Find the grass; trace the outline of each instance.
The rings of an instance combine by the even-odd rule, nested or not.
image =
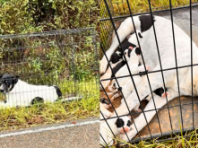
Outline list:
[[[86,81],[79,82],[76,87],[79,87],[79,95],[81,95],[84,97],[80,100],[73,101],[71,102],[67,102],[61,103],[60,101],[55,103],[48,103],[41,105],[35,105],[28,108],[23,107],[19,108],[15,108],[5,109],[0,110],[0,118],[1,116],[0,125],[0,131],[5,130],[12,130],[36,126],[40,124],[48,124],[64,122],[72,121],[89,117],[99,117],[99,90],[98,86],[93,83],[97,84],[97,80],[93,78],[93,79],[90,80],[85,82]],[[80,86],[84,86],[85,87],[80,87]]]
[[[198,147],[198,130],[195,130],[191,132],[187,132],[184,136],[180,135],[176,135],[172,136],[172,137],[175,137],[170,140],[165,141],[163,142],[159,142],[159,140],[165,140],[171,137],[159,138],[152,140],[144,141],[140,141],[140,142],[136,144],[132,144],[128,143],[127,146],[129,148],[193,148]],[[110,147],[112,148],[116,147],[114,146]]]

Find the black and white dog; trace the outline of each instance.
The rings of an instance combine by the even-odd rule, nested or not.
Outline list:
[[[61,90],[56,86],[39,85],[35,85],[29,84],[21,80],[20,80],[18,76],[14,76],[10,74],[4,74],[0,76],[0,91],[6,95],[6,99],[4,102],[0,102],[0,108],[14,107],[21,106],[28,106],[32,105],[37,102],[43,102],[41,103],[50,102],[55,102],[58,98],[62,96]]]
[[[129,34],[134,32],[136,27],[136,29],[144,32],[143,37],[140,42],[141,51],[144,57],[145,64],[149,66],[150,71],[157,71],[161,69],[161,65],[163,69],[171,69],[163,72],[165,85],[168,89],[168,101],[169,101],[179,96],[178,89],[177,79],[177,75],[176,70],[171,68],[180,67],[185,67],[178,69],[178,77],[179,83],[180,95],[184,95],[191,96],[192,94],[197,97],[198,93],[198,77],[197,75],[198,71],[198,67],[193,67],[193,86],[191,82],[191,67],[187,65],[191,65],[191,40],[187,34],[183,30],[173,23],[169,20],[159,16],[154,16],[153,18],[149,15],[143,15],[141,16],[134,16],[133,18],[135,26],[133,26],[131,17],[127,18],[120,26],[117,32],[121,41],[123,41]],[[148,82],[147,77],[143,76],[141,80],[137,87],[137,91],[139,95],[139,99],[138,98],[136,91],[132,91],[132,92],[126,99],[126,103],[131,111],[135,106],[139,104],[139,100],[143,100],[146,96],[150,94],[150,91]],[[127,134],[131,140],[146,124],[145,117],[149,123],[156,113],[156,111],[152,111],[150,112],[145,112],[145,116],[141,114],[135,119],[136,129],[133,123],[131,126],[131,129]],[[161,72],[157,72],[155,73],[149,73],[148,75],[152,90],[153,91],[164,86]],[[167,103],[165,99],[157,95],[155,95],[153,99],[151,99],[143,111],[154,109],[154,100],[155,102],[156,108],[160,108]],[[192,56],[192,64],[198,64],[198,48],[192,40],[192,47],[193,51]],[[117,39],[118,38],[114,38],[112,44],[106,53],[107,57],[110,58],[115,49],[119,46]],[[116,109],[117,115],[124,115],[128,114],[128,110],[125,103],[123,103]],[[101,73],[105,72],[107,66],[107,62],[104,56],[100,63],[100,71]],[[124,134],[120,136],[123,140],[128,141],[128,137]],[[174,27],[175,40],[173,40],[173,36],[172,27]],[[161,64],[159,63],[158,48],[159,50],[159,54],[161,58]],[[155,36],[153,28],[153,24],[155,28],[156,38]],[[156,46],[156,41],[157,37],[158,46]],[[194,91],[192,93],[192,86]],[[176,53],[174,52],[176,47]],[[175,60],[175,54],[177,55]],[[175,64],[177,59],[177,65]],[[111,116],[115,116],[115,112],[114,114]],[[136,77],[134,77],[135,82]]]
[[[130,131],[131,127],[130,129],[131,121],[131,117],[129,116],[124,116],[126,117],[121,117],[107,120],[108,124],[104,121],[103,120],[103,124],[100,124],[100,134],[101,132],[100,143],[102,145],[106,145],[107,142],[107,145],[113,145],[113,138],[114,138],[113,136],[118,134],[120,133],[124,134],[126,131],[126,133]],[[112,131],[111,132],[108,126],[109,123],[109,127],[110,126]]]

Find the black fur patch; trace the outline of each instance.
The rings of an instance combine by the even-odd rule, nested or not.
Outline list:
[[[2,84],[3,90],[0,91],[3,92],[6,93],[4,92],[9,92],[13,89],[15,85],[18,81],[19,76],[14,76],[10,74],[3,74],[2,76],[1,74],[0,82],[1,86]]]
[[[34,98],[31,102],[31,105],[37,104],[41,104],[45,102],[44,101],[43,98],[38,97]]]
[[[127,126],[129,126],[130,128],[131,123],[130,119],[129,121],[128,119]]]
[[[157,89],[154,91],[155,94],[161,97],[164,92],[164,89],[162,87]],[[165,88],[165,91],[167,91],[167,88]]]
[[[122,54],[120,54],[118,55],[115,51],[112,55],[110,60],[113,64],[118,62],[122,57]]]
[[[136,54],[139,55],[141,54],[141,50],[138,46],[135,50]]]
[[[123,50],[123,52],[131,46],[133,47],[137,47],[135,45],[131,43],[127,40],[121,43],[122,47],[123,48],[119,47],[118,46],[118,51],[122,53],[122,48]]]
[[[112,78],[113,78],[120,68],[126,64],[126,63],[127,62],[123,61],[119,63],[113,68],[112,73],[111,79]]]
[[[151,15],[142,15],[140,16],[139,17],[141,24],[141,32],[143,32],[149,29],[153,24],[155,20],[154,19],[154,15],[152,19],[151,20]]]
[[[59,98],[60,97],[62,96],[62,93],[59,87],[58,86],[54,86],[56,90],[56,92]]]
[[[124,121],[122,119],[118,118],[115,123],[118,128],[125,126],[124,125]]]
[[[140,38],[143,38],[142,34],[139,32],[138,35]]]
[[[141,66],[141,63],[139,62],[138,66]]]
[[[130,57],[130,53],[133,51],[130,49],[128,49],[128,57]]]

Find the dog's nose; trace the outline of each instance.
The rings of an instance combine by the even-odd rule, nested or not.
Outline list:
[[[129,128],[125,127],[123,127],[122,129],[121,127],[120,133],[124,134],[126,131],[126,133],[129,132]]]
[[[5,90],[0,90],[1,93],[5,92],[3,91]]]

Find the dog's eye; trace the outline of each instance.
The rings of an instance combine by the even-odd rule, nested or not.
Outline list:
[[[129,120],[128,119],[127,126],[130,126],[131,125],[131,121]]]

